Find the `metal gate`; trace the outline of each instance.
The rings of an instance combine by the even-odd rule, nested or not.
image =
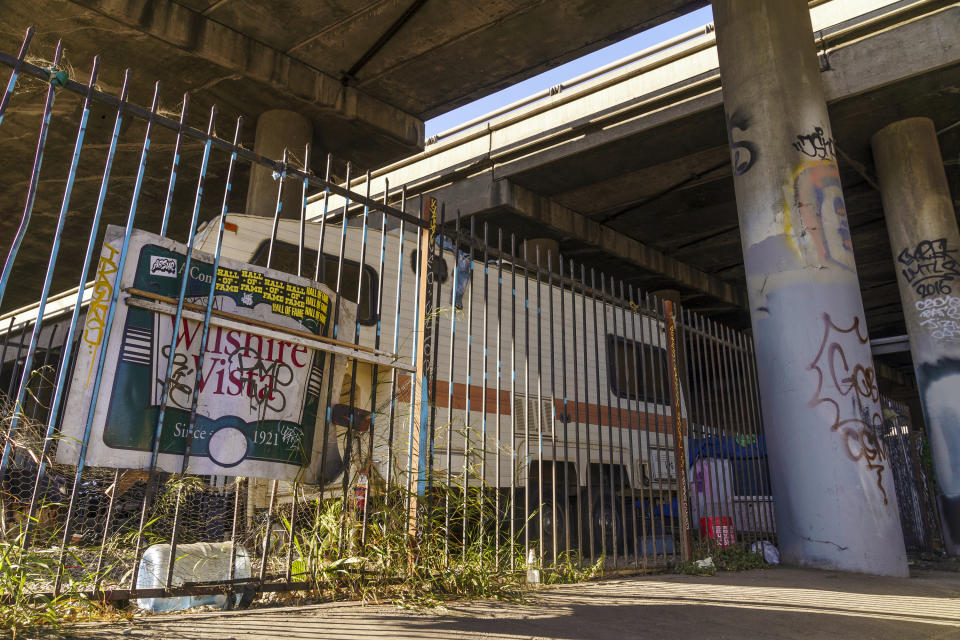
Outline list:
[[[17,195],[23,206],[18,228],[3,227],[8,253],[0,283],[0,383],[6,436],[1,465],[3,542],[19,555],[32,594],[157,604],[152,598],[227,594],[226,604],[266,591],[321,590],[333,574],[388,577],[415,570],[447,571],[465,561],[503,572],[604,561],[608,568],[640,570],[666,566],[713,547],[776,538],[752,346],[748,337],[581,264],[527,246],[522,240],[448,210],[434,199],[388,184],[374,192],[370,179],[327,154],[322,177],[311,171],[311,149],[290,150],[279,160],[264,159],[239,144],[242,120],[229,123],[232,139],[218,138],[216,107],[195,119],[186,96],[173,112],[164,111],[158,86],[147,109],[129,97],[129,73],[118,96],[97,90],[98,59],[86,83],[76,82],[59,67],[60,46],[49,65],[26,62],[30,33],[18,56],[0,55],[12,74],[0,107],[0,142],[28,134],[37,138],[34,158],[5,157],[30,173]],[[274,171],[278,203],[272,219],[235,214],[246,177],[255,164]],[[239,395],[259,412],[254,423],[223,427],[204,411],[207,394]],[[139,393],[132,371],[158,372],[135,402],[108,405],[124,414],[100,415],[100,394]],[[298,398],[315,403],[308,423],[293,426],[276,417]],[[253,292],[283,323],[245,316],[245,293]],[[238,475],[239,464],[262,464],[272,446],[298,452],[267,461],[273,471]],[[76,130],[73,150],[47,143],[49,131]],[[309,359],[314,363],[300,388],[285,373]],[[148,435],[122,443],[108,425]],[[300,211],[281,211],[285,193],[299,194]],[[93,395],[89,406],[73,403],[80,384]],[[220,344],[242,339],[229,354]]]

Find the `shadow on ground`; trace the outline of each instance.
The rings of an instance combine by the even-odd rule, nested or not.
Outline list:
[[[531,639],[583,640],[631,638],[798,638],[869,638],[873,640],[920,638],[960,638],[960,573],[921,571],[911,579],[895,579],[798,569],[780,568],[705,577],[681,576],[649,576],[543,589],[523,605],[483,602],[457,603],[438,609],[411,612],[387,605],[365,606],[349,603],[290,608],[272,608],[227,614],[215,613],[140,618],[131,625],[86,625],[69,630],[65,637],[89,639],[124,637],[133,638],[248,640],[263,638],[306,640],[380,638],[471,639]]]

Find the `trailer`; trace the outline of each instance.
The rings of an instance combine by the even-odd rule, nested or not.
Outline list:
[[[338,327],[335,338],[390,354],[392,366],[350,361],[342,388],[332,393],[330,416],[316,421],[329,443],[317,495],[334,495],[348,484],[365,499],[394,484],[422,493],[416,482],[426,470],[430,485],[498,491],[522,513],[527,539],[569,544],[571,537],[602,552],[616,544],[623,550],[636,529],[643,546],[663,550],[674,523],[656,522],[651,514],[678,497],[674,406],[680,407],[679,428],[686,429],[685,392],[671,373],[666,318],[656,307],[642,308],[593,278],[556,267],[553,257],[526,255],[515,244],[492,258],[485,244],[451,233],[426,248],[417,229],[405,230],[395,220],[386,225],[377,213],[343,223],[334,219],[306,222],[230,213],[223,221],[222,255],[241,262],[311,276],[357,305],[357,325]],[[35,362],[58,361],[77,290],[49,298]],[[36,318],[36,304],[0,316],[3,346],[0,385],[13,385],[19,349]],[[428,421],[414,414],[416,334],[424,331],[424,317],[431,336]],[[430,263],[436,285],[432,309],[416,309],[421,249],[436,254]],[[214,254],[220,218],[213,218],[198,229],[195,251]],[[268,504],[269,481],[252,482],[249,508]],[[32,397],[40,408],[49,389],[40,382]],[[415,434],[429,431],[428,447],[418,448]],[[291,495],[291,486],[283,482],[277,493],[280,502]],[[93,283],[88,283],[82,300],[89,305]]]

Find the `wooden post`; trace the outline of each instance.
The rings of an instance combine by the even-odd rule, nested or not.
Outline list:
[[[673,423],[678,489],[678,509],[680,513],[681,531],[681,560],[688,563],[691,559],[692,550],[685,448],[686,444],[686,424],[682,410],[680,373],[681,369],[678,356],[677,335],[674,306],[670,300],[663,301],[665,311],[669,362],[669,375]]]

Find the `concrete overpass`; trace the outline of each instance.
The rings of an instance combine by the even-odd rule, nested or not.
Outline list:
[[[435,194],[449,206],[525,238],[548,237],[558,240],[564,255],[626,277],[643,290],[679,288],[685,305],[742,327],[748,326],[743,261],[713,28],[690,33],[689,40],[461,132],[432,141],[422,152],[374,173],[374,177]],[[954,2],[863,2],[835,0],[814,6],[811,13],[821,53],[821,76],[827,95],[871,338],[881,339],[906,333],[870,149],[870,136],[889,122],[916,115],[931,117],[944,130],[960,118],[960,5]],[[943,132],[940,141],[950,182],[960,191],[960,126]],[[910,357],[886,354],[885,361],[909,375]],[[864,15],[864,6],[887,5]]]

